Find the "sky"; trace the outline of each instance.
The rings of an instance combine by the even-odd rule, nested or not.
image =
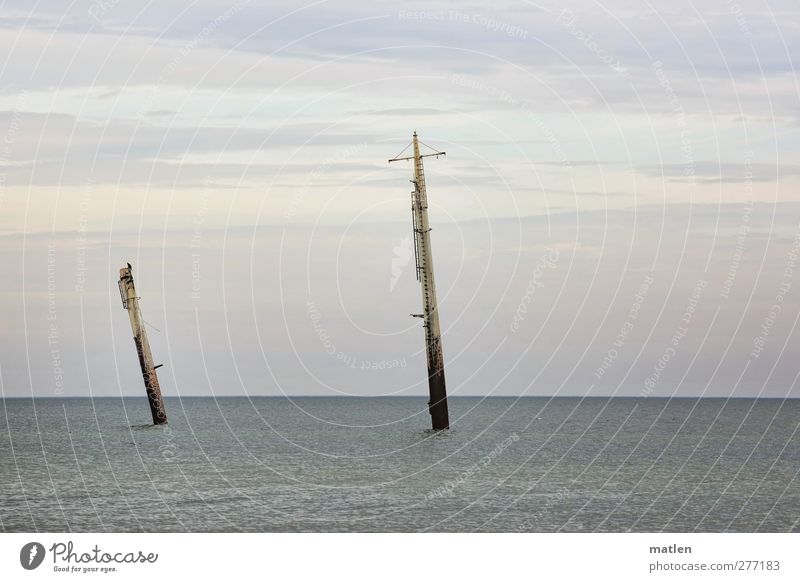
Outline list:
[[[119,268],[130,261],[165,395],[418,396],[427,394],[422,329],[414,317],[421,303],[410,240],[410,164],[386,162],[409,144],[412,133],[447,156],[425,159],[433,246],[449,395],[798,397],[800,288],[800,86],[794,64],[800,57],[800,8],[795,1],[419,2],[196,2],[107,0],[35,3],[10,0],[0,12],[0,357],[0,390],[5,397],[144,395],[129,324],[116,288]]]

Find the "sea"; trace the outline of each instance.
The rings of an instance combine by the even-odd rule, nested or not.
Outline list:
[[[0,415],[0,529],[7,532],[747,532],[800,532],[800,400],[615,398],[453,398],[449,399],[451,430],[432,433],[425,398],[283,397],[166,398],[169,425],[152,427],[145,398],[4,398]]]

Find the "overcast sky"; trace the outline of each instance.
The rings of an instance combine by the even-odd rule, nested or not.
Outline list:
[[[413,132],[448,156],[426,160],[433,243],[450,395],[800,396],[796,383],[800,358],[800,87],[794,65],[800,55],[800,7],[795,1],[433,2],[195,2],[108,0],[33,3],[11,0],[0,11],[0,319],[0,381],[5,396],[143,395],[128,319],[115,288],[119,267],[131,261],[165,395],[426,395],[427,386],[419,320],[420,296],[410,252],[410,165],[386,163],[407,145]]]

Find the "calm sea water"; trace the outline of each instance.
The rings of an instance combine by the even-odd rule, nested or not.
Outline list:
[[[6,531],[583,531],[798,531],[800,527],[800,401],[756,400],[512,398],[451,398],[452,431],[431,434],[424,398],[222,398],[167,399],[170,428],[146,426],[150,416],[145,399],[98,399],[7,399],[0,415],[0,527]]]

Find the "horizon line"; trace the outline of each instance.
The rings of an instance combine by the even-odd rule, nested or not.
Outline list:
[[[743,399],[756,400],[789,400],[800,399],[800,395],[792,396],[706,396],[699,395],[691,396],[611,395],[505,395],[448,395],[448,399],[455,398],[576,398],[587,399],[591,398],[640,399],[688,399],[721,400]],[[349,398],[366,399],[389,398],[429,398],[425,395],[315,395],[311,394],[291,395],[211,395],[190,394],[184,395],[163,396],[165,399],[198,398],[218,399],[231,398],[279,398],[283,399],[300,398]],[[94,396],[90,395],[78,396],[50,395],[29,396],[1,396],[0,400],[33,399],[61,400],[68,399],[109,399],[132,398],[148,399],[146,395],[110,395]]]

